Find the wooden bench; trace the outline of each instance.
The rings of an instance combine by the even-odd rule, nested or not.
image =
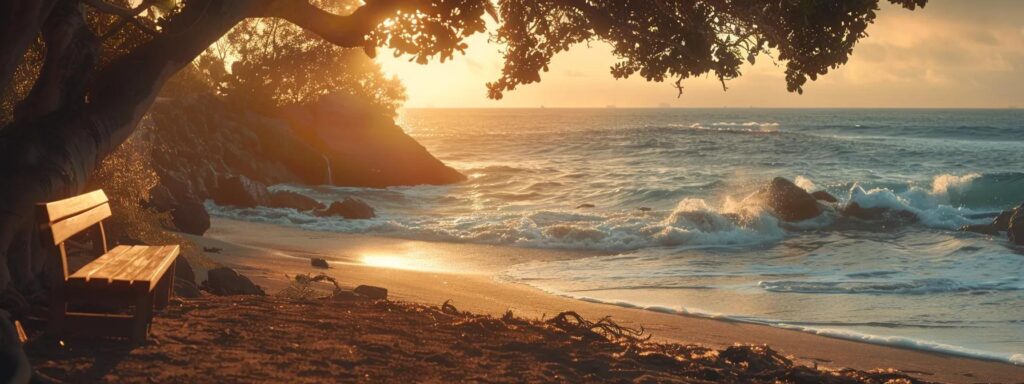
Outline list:
[[[51,294],[51,315],[49,332],[57,338],[70,331],[87,336],[104,336],[127,337],[136,342],[144,341],[147,337],[155,305],[159,310],[166,306],[173,291],[174,266],[180,250],[178,245],[162,246],[121,245],[109,250],[102,220],[112,216],[107,197],[101,189],[71,198],[38,205],[43,245],[58,248],[52,253],[59,256],[59,264],[62,271],[54,274],[54,282]],[[69,273],[65,243],[73,236],[93,227],[98,227],[92,237],[92,244],[99,257],[73,273]],[[131,312],[116,313],[72,312],[68,310],[83,306],[113,311],[127,309],[132,306]]]

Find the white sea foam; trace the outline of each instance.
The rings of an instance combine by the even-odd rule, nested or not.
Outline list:
[[[842,281],[762,281],[757,285],[766,291],[782,293],[814,293],[837,294],[907,294],[922,295],[938,293],[957,292],[1014,291],[1024,290],[1021,278],[1014,277],[996,281],[991,281],[971,283],[945,278],[936,278],[918,279],[907,281],[864,281],[860,280]]]
[[[941,353],[972,358],[1006,362],[1017,365],[1024,365],[1024,354],[1012,354],[983,351],[949,344],[898,336],[883,336],[867,334],[846,329],[830,328],[819,328],[785,324],[786,323],[765,323],[776,327],[801,331],[829,337],[858,341],[874,344],[890,346]]]

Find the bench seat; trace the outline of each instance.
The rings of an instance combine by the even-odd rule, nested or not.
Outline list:
[[[159,281],[173,264],[180,252],[179,245],[155,246],[128,245],[119,245],[80,269],[67,278],[67,286],[72,287],[90,287],[135,290],[150,292],[157,287]]]

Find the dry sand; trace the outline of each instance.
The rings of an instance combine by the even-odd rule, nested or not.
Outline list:
[[[461,310],[500,316],[509,310],[524,318],[540,318],[573,309],[590,320],[610,316],[623,325],[644,328],[660,340],[684,343],[695,343],[718,349],[737,344],[766,344],[803,364],[856,369],[894,368],[925,380],[958,383],[994,382],[1005,383],[1024,383],[1024,367],[1009,364],[850,341],[759,325],[648,311],[587,302],[549,295],[531,287],[501,281],[493,276],[509,265],[530,260],[547,260],[580,257],[582,253],[467,244],[436,243],[366,236],[315,232],[277,226],[214,218],[212,228],[204,238],[193,238],[201,246],[222,248],[219,253],[207,253],[214,261],[235,268],[272,293],[289,286],[286,275],[324,272],[349,287],[364,284],[388,287],[392,299],[435,305],[450,299]],[[308,262],[310,257],[322,257],[332,262],[331,268],[325,271],[312,268]],[[200,269],[197,280],[205,279]]]

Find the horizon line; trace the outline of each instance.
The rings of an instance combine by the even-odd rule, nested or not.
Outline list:
[[[939,106],[933,107],[820,107],[816,106],[800,107],[759,107],[755,106],[743,107],[734,106],[710,107],[674,106],[670,107],[648,106],[607,106],[603,107],[595,106],[567,106],[549,107],[545,106],[527,107],[507,107],[501,106],[491,107],[469,106],[458,107],[448,106],[437,107],[429,106],[417,106],[407,107],[403,106],[397,109],[402,110],[416,109],[461,110],[466,110],[470,109],[485,110],[506,109],[510,110],[549,109],[557,109],[566,110],[570,109],[581,110],[585,109],[589,110],[640,109],[663,110],[682,109],[698,110],[703,109],[745,109],[778,110],[1008,110],[1022,110],[1023,108],[1016,106],[994,107],[973,107],[969,106],[955,107],[943,107]]]

